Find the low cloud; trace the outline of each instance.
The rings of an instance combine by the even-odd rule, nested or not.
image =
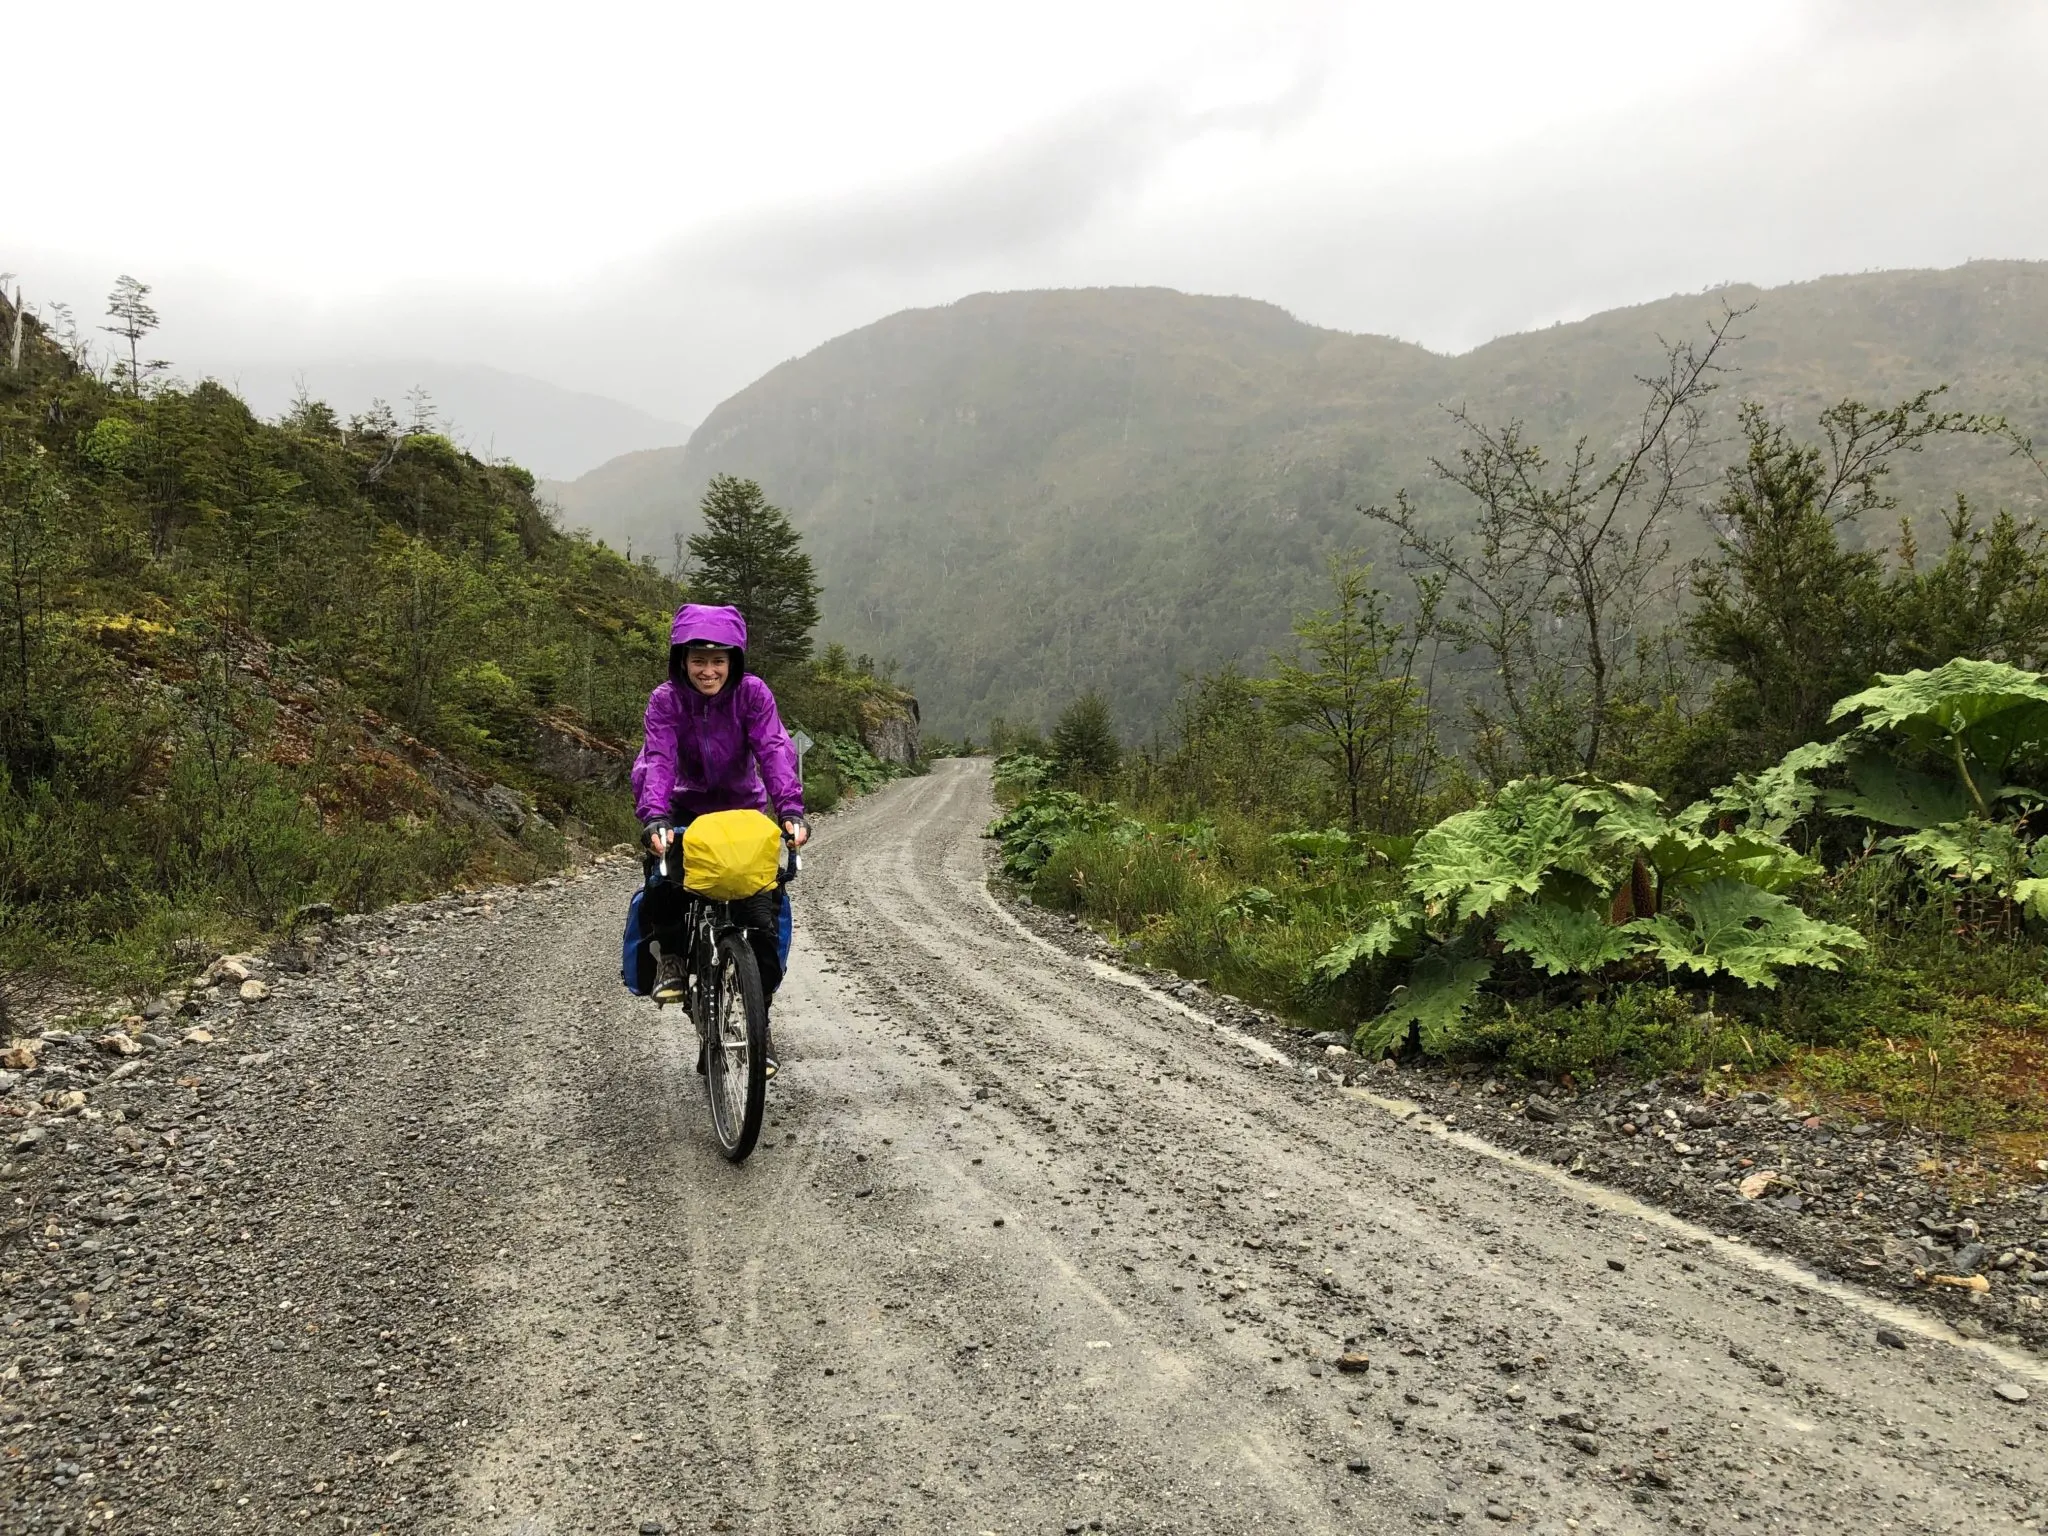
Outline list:
[[[1273,133],[1312,114],[1328,79],[1320,64],[1305,60],[1282,89],[1265,99],[1223,108],[1190,109],[1173,91],[1151,90],[1085,106],[984,153],[906,183],[881,185],[820,204],[779,210],[734,222],[682,243],[651,269],[676,281],[713,281],[744,288],[779,289],[887,274],[907,278],[977,263],[1026,261],[1053,243],[1080,236],[1116,206],[1138,194],[1175,152],[1209,135],[1234,132]]]
[[[1177,86],[1120,92],[937,171],[727,222],[589,280],[521,293],[439,288],[315,308],[191,273],[159,275],[166,353],[188,371],[291,367],[391,357],[491,366],[622,399],[667,421],[694,421],[776,362],[901,308],[945,303],[973,290],[1131,283],[1270,298],[1312,322],[1461,350],[1497,334],[1726,281],[1778,282],[1878,266],[1951,265],[1975,257],[2048,258],[2048,119],[2037,103],[2048,65],[2048,11],[2020,0],[1819,0],[1791,8],[1750,57],[1667,97],[1635,90],[1627,104],[1461,154],[1370,165],[1347,149],[1359,80],[1327,72],[1314,46],[1251,102],[1213,109]],[[93,314],[116,268],[109,266],[78,307]]]

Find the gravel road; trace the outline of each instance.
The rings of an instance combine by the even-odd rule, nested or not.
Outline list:
[[[947,762],[825,821],[798,891],[798,951],[776,1021],[783,1061],[760,1151],[738,1170],[715,1153],[681,1020],[623,995],[615,976],[627,862],[540,887],[442,902],[349,927],[312,975],[276,975],[266,1000],[213,1008],[214,1043],[168,1046],[8,1172],[24,1207],[7,1257],[6,1530],[842,1533],[1404,1531],[1423,1529],[1990,1532],[2048,1525],[2048,1372],[2038,1360],[1887,1314],[1848,1291],[1800,1286],[1784,1266],[1479,1146],[1428,1134],[1100,964],[1038,940],[985,890],[986,764]]]

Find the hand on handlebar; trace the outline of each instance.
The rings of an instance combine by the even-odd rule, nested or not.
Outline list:
[[[793,848],[801,849],[808,842],[810,831],[807,821],[801,816],[784,819],[782,823],[783,829]]]
[[[650,851],[657,857],[663,856],[673,844],[676,836],[674,828],[667,821],[657,821],[648,825],[643,833],[643,840]]]

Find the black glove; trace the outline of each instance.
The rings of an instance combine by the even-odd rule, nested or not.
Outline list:
[[[782,824],[786,833],[792,828],[797,829],[803,839],[807,840],[811,830],[805,815],[799,814],[782,817]]]
[[[644,824],[641,835],[642,846],[651,854],[655,852],[654,841],[656,833],[673,832],[673,824],[666,818],[657,818]]]

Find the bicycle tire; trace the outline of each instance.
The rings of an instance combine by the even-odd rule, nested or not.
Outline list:
[[[743,933],[729,933],[719,940],[716,951],[718,972],[711,996],[712,1018],[706,1031],[706,1084],[715,1138],[726,1160],[737,1163],[748,1157],[756,1145],[764,1117],[768,1028],[767,1002],[753,950]]]

